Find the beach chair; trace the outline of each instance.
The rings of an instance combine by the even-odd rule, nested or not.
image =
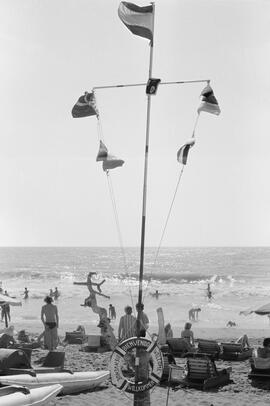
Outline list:
[[[255,354],[252,358],[250,358],[251,371],[248,375],[248,378],[253,379],[257,379],[261,380],[264,379],[269,380],[270,378],[270,358],[262,358],[257,356],[256,351]]]
[[[160,381],[163,382],[163,383],[168,381],[169,374],[170,368],[171,365],[175,365],[176,363],[173,354],[172,355],[169,349],[169,346],[167,345],[168,344],[160,346],[161,353],[162,351],[164,365],[163,372],[162,376]]]
[[[221,352],[221,348],[217,341],[215,340],[197,339],[198,345],[197,353],[201,353],[205,354],[210,358],[213,360],[217,360],[219,357]]]
[[[220,359],[225,360],[236,361],[240,361],[248,359],[252,356],[253,349],[251,348],[244,348],[241,343],[236,343],[231,342],[227,343],[221,343],[221,347],[222,351],[220,355]]]
[[[169,338],[171,339],[167,339],[167,344],[169,348],[169,352],[175,357],[184,357],[187,352],[190,352],[190,346],[189,346],[184,338]]]
[[[28,374],[34,376],[38,373],[44,373],[59,372],[64,371],[64,364],[65,354],[64,352],[50,351],[47,355],[42,362],[41,366],[37,367],[31,367],[30,361],[28,357],[23,350],[13,349],[0,349],[0,375]]]
[[[45,358],[44,359],[41,366],[37,368],[34,368],[34,369],[36,373],[45,372],[59,372],[63,370],[64,369],[65,353],[66,352],[54,351],[49,351]]]
[[[181,382],[181,386],[189,387],[204,390],[215,388],[226,385],[232,382],[230,376],[231,368],[225,368],[218,371],[214,361],[204,354],[192,353],[185,354],[187,358],[186,371],[186,375]]]

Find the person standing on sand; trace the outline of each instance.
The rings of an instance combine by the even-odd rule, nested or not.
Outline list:
[[[121,341],[131,337],[134,337],[136,334],[136,319],[132,314],[132,307],[130,306],[126,306],[124,310],[125,311],[125,315],[120,318],[119,326],[118,331],[118,335],[119,341]]]
[[[149,321],[148,317],[144,311],[144,305],[142,302],[141,304],[137,303],[136,306],[137,313],[139,313],[139,309],[140,311],[139,329],[139,336],[141,337],[145,337],[146,335],[146,331],[149,327]]]
[[[44,331],[44,347],[51,351],[56,349],[58,344],[58,331],[59,323],[58,310],[56,305],[52,304],[53,299],[49,296],[46,296],[44,300],[46,304],[42,306],[41,313],[41,319],[44,325],[45,330]]]
[[[194,347],[194,337],[193,333],[191,329],[192,325],[191,323],[187,322],[185,325],[184,329],[181,333],[181,338],[184,338],[187,343],[192,347]]]

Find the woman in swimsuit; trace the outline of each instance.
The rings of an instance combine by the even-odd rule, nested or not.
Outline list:
[[[44,345],[49,351],[54,350],[57,348],[58,340],[58,334],[57,330],[59,325],[58,310],[56,305],[52,304],[53,299],[49,296],[46,296],[44,300],[46,303],[43,307],[42,305],[41,314],[41,319],[43,323],[45,328],[44,333]]]

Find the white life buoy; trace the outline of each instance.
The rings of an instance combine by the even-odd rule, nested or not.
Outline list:
[[[119,389],[130,393],[134,393],[143,392],[150,389],[160,381],[163,372],[164,364],[162,353],[159,348],[156,341],[151,341],[147,339],[140,337],[132,337],[120,343],[114,350],[111,357],[111,368],[110,366],[111,378],[112,384]],[[130,351],[137,348],[140,348],[151,354],[152,365],[152,369],[149,375],[147,382],[142,383],[142,382],[135,383],[135,382],[127,379],[123,374],[122,369],[124,362],[124,358],[128,351]]]

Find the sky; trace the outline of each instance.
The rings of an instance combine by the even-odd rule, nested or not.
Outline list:
[[[80,95],[96,86],[147,82],[149,66],[149,44],[147,40],[134,35],[124,26],[117,14],[119,0],[1,0],[0,5],[0,112],[0,246],[119,246],[120,234],[124,246],[140,246],[146,115],[147,99],[144,87],[100,90],[96,92],[103,138],[110,152],[125,161],[122,167],[109,172],[109,180],[96,159],[99,143],[96,117],[73,119],[70,111]],[[155,5],[155,26],[152,76],[167,81],[209,79],[221,109],[220,117],[202,112],[196,131],[196,144],[191,150],[175,198],[161,246],[268,246],[270,239],[270,162],[269,158],[270,142],[270,1],[264,0],[156,0]],[[176,159],[177,150],[191,137],[204,83],[160,86],[156,95],[152,95],[146,213],[146,246],[158,246],[173,199],[181,168]],[[150,4],[140,0],[135,3],[141,6]]]

